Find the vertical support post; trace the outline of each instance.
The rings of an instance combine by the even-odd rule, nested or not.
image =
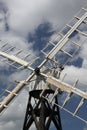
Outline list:
[[[59,130],[62,130],[61,120],[59,108],[57,105],[58,118],[59,128]],[[55,100],[56,100],[55,103],[58,104],[58,100],[56,95]]]
[[[40,125],[40,129],[43,130],[45,130],[45,118],[46,120],[45,113],[45,102],[43,98],[41,98],[41,102],[40,115],[39,121]]]

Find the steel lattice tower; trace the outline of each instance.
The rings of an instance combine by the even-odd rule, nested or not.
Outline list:
[[[58,99],[56,95],[55,96],[55,97],[51,99],[53,100],[54,98],[54,102],[53,106],[52,103],[51,103],[47,100],[51,98],[49,97],[53,97],[55,92],[54,90],[50,89],[45,89],[44,92],[42,88],[42,90],[40,89],[38,90],[33,90],[29,92],[29,96],[28,103],[27,107],[26,112],[24,123],[23,130],[28,130],[31,126],[33,123],[34,121],[36,129],[39,130],[49,130],[50,127],[52,122],[53,122],[54,126],[57,130],[62,130],[61,121],[60,116],[59,107],[54,104],[58,104]],[[36,74],[38,79],[39,79],[39,83],[41,79],[40,70],[39,68],[36,68],[35,71]],[[53,75],[54,73],[55,77],[59,77],[59,74],[55,73],[55,71],[53,71]],[[32,102],[32,99],[35,100],[35,103]],[[36,84],[37,86],[39,85],[37,84]]]
[[[34,90],[36,91],[32,91],[29,93],[29,97],[26,113],[25,120],[23,128],[23,130],[28,130],[31,126],[34,121],[37,130],[49,130],[49,128],[51,124],[52,121],[54,123],[54,127],[58,130],[62,130],[60,117],[59,108],[60,107],[53,105],[54,106],[50,106],[49,102],[44,98],[42,97],[41,99],[40,96],[41,90]],[[54,91],[53,91],[49,89],[50,90],[45,90],[44,95],[43,93],[44,97],[47,97],[47,95],[54,94]],[[31,99],[34,98],[37,100],[34,106],[32,106],[32,104]],[[58,100],[56,95],[55,99],[55,103],[58,104]]]

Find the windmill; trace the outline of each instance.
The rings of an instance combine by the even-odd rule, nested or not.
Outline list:
[[[67,68],[65,67],[76,66],[75,62],[78,61],[81,51],[81,49],[86,42],[87,38],[87,7],[85,7],[80,10],[68,24],[59,32],[57,34],[55,38],[48,42],[46,46],[41,50],[42,54],[43,52],[44,58],[37,57],[32,55],[29,53],[1,40],[0,47],[0,56],[1,62],[7,63],[10,67],[11,66],[16,69],[22,71],[26,69],[29,73],[29,74],[26,79],[22,80],[17,80],[15,81],[17,85],[13,87],[12,85],[4,89],[1,94],[0,105],[0,113],[2,113],[16,97],[19,93],[25,86],[29,86],[29,98],[24,121],[23,130],[27,130],[31,127],[34,122],[35,124],[35,128],[38,130],[46,130],[50,129],[51,123],[55,125],[53,126],[58,130],[62,130],[62,126],[60,113],[60,109],[62,109],[81,120],[87,124],[87,120],[82,117],[78,114],[81,108],[84,104],[87,98],[87,92],[81,89],[81,84],[77,78],[76,80],[73,84],[69,82],[65,82],[66,77],[68,76],[68,72],[64,74],[63,75],[61,79],[62,72]],[[76,96],[81,98],[79,102],[75,107],[74,111],[71,110],[66,107],[72,98],[73,95],[78,95]],[[65,97],[60,104],[58,99],[64,95],[65,93]]]

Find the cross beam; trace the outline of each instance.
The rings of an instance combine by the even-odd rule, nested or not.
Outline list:
[[[47,83],[51,84],[56,87],[59,88],[64,91],[69,93],[73,93],[78,95],[85,99],[87,99],[87,93],[75,87],[60,80],[55,78],[55,77],[50,76],[46,76],[44,75],[46,78]]]

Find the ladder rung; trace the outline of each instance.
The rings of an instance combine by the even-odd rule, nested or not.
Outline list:
[[[80,18],[76,16],[73,16],[78,20],[80,20]],[[87,20],[82,21],[87,24]]]
[[[20,70],[18,69],[24,69],[24,66],[21,66],[16,69]]]
[[[8,106],[6,105],[3,106],[6,108],[8,108]]]
[[[16,67],[14,64],[17,62],[11,62],[13,63],[6,62],[7,64],[17,69],[21,68],[20,67]],[[23,65],[22,67],[24,67]]]
[[[72,40],[70,41],[79,47],[81,47],[81,45],[78,45],[80,44]]]
[[[29,62],[29,65],[32,65],[35,61],[39,59],[39,57],[37,57],[35,58]]]
[[[76,42],[70,39],[69,38],[70,41],[80,47],[82,46],[80,45]],[[64,35],[59,32],[60,35],[64,36]]]
[[[5,91],[9,93],[12,93],[12,92],[6,89]],[[17,96],[19,94],[13,93],[15,96]]]
[[[62,106],[62,108],[63,108],[71,97],[73,93],[71,92],[70,94],[69,92]]]
[[[22,49],[20,50],[14,54],[16,56],[22,52],[23,50]]]
[[[83,104],[84,102],[84,98],[82,98],[80,102],[75,111],[73,114],[73,115],[77,115],[76,114],[80,108]]]
[[[27,54],[23,57],[24,60],[32,54],[29,53]]]
[[[46,89],[43,89],[40,95],[40,97],[42,97]]]
[[[51,103],[55,97],[58,93],[58,90],[60,89],[57,88],[54,93],[52,97],[49,102]]]
[[[72,92],[68,94],[62,106],[63,107],[64,107],[72,95],[73,93]],[[77,79],[73,86],[74,87],[76,87],[78,83],[79,79],[78,81]]]
[[[75,17],[78,21],[79,20],[81,19],[77,16],[74,16],[74,19]]]
[[[82,32],[78,29],[76,29],[77,32],[87,37],[87,34],[83,32]],[[72,28],[72,26],[68,24],[65,25],[68,26]]]
[[[9,60],[5,58],[0,60],[2,62],[7,62]]]
[[[15,47],[12,46],[5,51],[3,52],[8,52],[14,49]]]
[[[73,58],[73,56],[69,53],[62,49],[59,51],[61,51],[66,54],[70,57]]]
[[[5,91],[9,93],[10,93],[12,92],[6,89]]]
[[[80,80],[76,80],[76,81],[73,86],[74,87],[76,87],[79,81]]]
[[[78,29],[76,29],[76,31],[83,35],[87,37],[87,34],[83,32],[82,32]]]
[[[47,55],[42,49],[41,51],[46,57]]]
[[[13,82],[20,83],[20,80],[16,80]]]
[[[48,87],[48,82],[45,88],[44,88],[40,94],[40,97],[42,97],[46,89],[47,91]]]
[[[56,45],[51,41],[48,42],[54,46]]]
[[[67,73],[65,73],[62,78],[61,81],[65,81],[64,80],[67,75]]]
[[[7,43],[2,46],[0,48],[1,49],[8,45],[8,43]]]
[[[9,63],[8,60],[9,59],[1,61],[4,62],[4,61],[9,65],[17,69],[19,68],[17,67],[13,64],[17,62]]]
[[[54,39],[52,39],[52,43],[55,45],[59,42],[59,39],[61,39],[62,37],[61,35],[59,35],[58,31]],[[60,38],[58,39],[58,38]],[[55,42],[55,43],[54,43]]]
[[[63,37],[64,35],[62,33],[58,32],[59,35]]]

